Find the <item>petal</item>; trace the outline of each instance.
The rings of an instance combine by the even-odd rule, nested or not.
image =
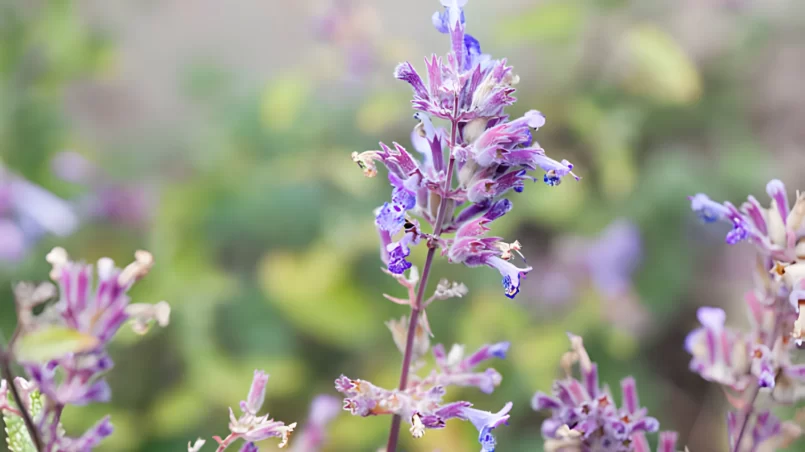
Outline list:
[[[252,415],[256,415],[262,406],[265,398],[266,387],[269,377],[270,376],[261,370],[255,370],[253,378],[246,402],[246,411]]]

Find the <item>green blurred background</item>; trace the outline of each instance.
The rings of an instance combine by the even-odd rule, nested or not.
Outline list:
[[[137,302],[169,301],[173,308],[171,326],[140,339],[125,330],[114,342],[113,403],[66,412],[67,430],[80,429],[109,411],[117,430],[101,451],[178,451],[191,439],[226,433],[227,409],[245,396],[254,367],[270,372],[267,407],[276,418],[303,426],[310,401],[317,393],[335,393],[331,382],[342,373],[394,387],[401,359],[383,322],[406,312],[380,296],[402,290],[381,272],[371,210],[390,196],[385,178],[365,179],[349,158],[350,152],[376,148],[378,140],[408,142],[412,126],[408,87],[390,76],[397,61],[410,60],[421,69],[423,55],[447,53],[448,41],[429,25],[438,1],[196,0],[64,0],[42,1],[3,0],[0,4],[0,157],[9,170],[70,201],[96,202],[102,210],[82,209],[81,226],[70,237],[43,236],[19,259],[0,263],[0,327],[9,332],[14,322],[11,282],[47,278],[46,252],[56,244],[89,261],[107,255],[125,264],[136,248],[150,249],[158,265],[132,293]],[[764,198],[765,181],[777,176],[796,189],[805,161],[801,146],[805,116],[805,4],[796,0],[551,0],[475,1],[467,6],[468,29],[494,57],[507,56],[521,80],[513,116],[536,107],[549,119],[536,138],[552,157],[571,159],[583,179],[552,189],[539,183],[514,198],[515,211],[494,225],[494,234],[521,241],[534,270],[514,302],[502,296],[496,271],[438,264],[434,275],[466,282],[469,297],[437,303],[428,311],[438,343],[466,343],[470,348],[494,341],[512,341],[511,358],[495,365],[505,378],[496,393],[450,392],[490,411],[514,400],[511,426],[499,430],[499,451],[541,451],[540,416],[528,407],[534,390],[549,390],[570,331],[584,336],[590,352],[613,389],[629,373],[637,378],[643,404],[695,452],[725,449],[724,396],[688,370],[682,339],[694,325],[697,305],[723,305],[737,325],[743,321],[742,292],[751,287],[751,249],[723,245],[722,228],[701,226],[689,210],[687,195],[705,191],[716,199],[742,200],[748,192]],[[643,250],[626,297],[609,297],[577,266],[577,255],[616,219],[628,219],[639,228]],[[345,413],[331,424],[328,451],[372,451],[384,444],[389,418],[354,418]],[[404,451],[475,451],[475,429],[458,422],[415,441],[403,434]],[[56,177],[78,154],[96,167],[91,181]]]

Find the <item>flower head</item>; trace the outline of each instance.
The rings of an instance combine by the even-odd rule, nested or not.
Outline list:
[[[502,425],[506,425],[510,416],[508,414],[512,407],[512,403],[508,402],[501,410],[495,413],[479,410],[469,407],[463,407],[461,416],[471,422],[479,431],[479,436],[478,440],[481,445],[481,452],[495,452],[496,441],[492,433],[494,429]]]
[[[567,378],[553,382],[552,396],[537,391],[532,400],[532,408],[537,411],[550,410],[553,415],[542,423],[542,435],[557,447],[562,444],[575,443],[581,446],[581,450],[631,451],[634,439],[644,434],[658,431],[659,423],[656,419],[647,415],[647,410],[639,406],[635,380],[630,376],[621,381],[623,401],[619,409],[607,387],[599,388],[597,365],[591,362],[578,336],[570,335],[573,350],[568,356],[566,366]],[[571,364],[579,362],[581,381],[569,375]],[[578,433],[574,435],[568,435],[568,428]]]
[[[414,154],[399,143],[379,144],[379,149],[353,154],[352,158],[368,176],[376,176],[378,161],[387,168],[392,191],[391,199],[377,210],[375,221],[382,244],[381,255],[390,272],[401,274],[412,266],[407,259],[411,248],[422,236],[430,246],[443,248],[451,262],[474,266],[486,265],[501,272],[504,294],[512,299],[519,292],[522,277],[532,268],[519,268],[510,263],[511,255],[501,239],[484,237],[490,223],[510,211],[513,203],[502,197],[510,192],[522,193],[527,182],[539,179],[528,172],[540,170],[544,181],[551,186],[557,185],[568,175],[579,179],[572,171],[574,167],[568,160],[552,160],[533,139],[533,133],[545,124],[545,116],[533,109],[520,118],[510,119],[504,109],[514,103],[514,86],[519,80],[505,60],[496,60],[482,53],[479,41],[466,32],[465,1],[441,1],[443,8],[432,16],[432,22],[438,31],[451,37],[450,51],[445,57],[431,56],[425,60],[427,77],[423,78],[410,62],[402,62],[394,69],[394,76],[410,85],[413,95],[412,105],[418,122],[411,135]],[[415,215],[433,228],[433,234],[428,234],[410,219]],[[450,122],[450,128],[436,127],[432,118],[439,118]],[[439,234],[456,232],[455,238],[443,239]],[[454,177],[459,185],[453,188]]]
[[[443,401],[447,386],[476,387],[486,393],[491,393],[502,382],[502,377],[496,370],[489,368],[482,372],[474,371],[479,364],[493,358],[504,359],[509,347],[508,341],[484,346],[469,356],[464,356],[464,346],[454,345],[448,355],[441,344],[434,346],[432,350],[437,367],[425,376],[414,375],[406,390],[387,390],[364,380],[354,379],[342,376],[335,381],[335,388],[344,395],[343,408],[352,414],[360,416],[399,415],[411,424],[410,431],[414,437],[422,437],[426,430],[444,428],[447,420],[455,418],[466,420],[474,419],[477,423],[483,412],[476,410],[464,411],[473,405],[465,401],[447,403]],[[499,424],[489,426],[482,436],[486,439],[486,434]],[[412,372],[418,370],[423,364],[412,365]],[[508,420],[507,409],[499,415]],[[487,439],[487,444],[493,444],[494,440]]]
[[[232,434],[231,437],[244,439],[248,442],[257,442],[273,437],[282,438],[279,447],[287,445],[290,436],[297,423],[286,425],[282,422],[270,419],[268,414],[261,416],[257,414],[263,405],[268,378],[268,374],[259,370],[255,370],[253,380],[246,400],[240,402],[241,416],[236,418],[232,409],[230,407],[230,420],[229,427]]]
[[[78,438],[67,436],[60,424],[60,413],[68,405],[80,406],[96,402],[107,402],[111,397],[111,390],[103,375],[114,366],[105,349],[122,324],[132,316],[135,320],[135,330],[154,319],[162,326],[167,325],[170,308],[164,301],[156,305],[131,304],[127,293],[134,283],[146,275],[154,264],[150,253],[143,251],[135,252],[135,261],[122,269],[116,267],[110,258],[102,258],[98,262],[96,270],[90,265],[70,260],[65,249],[56,247],[45,258],[53,266],[49,276],[58,284],[58,289],[51,283],[36,285],[21,282],[15,289],[20,337],[24,340],[26,336],[51,331],[67,331],[84,339],[89,345],[49,358],[44,363],[24,356],[19,357],[31,382],[20,380],[18,385],[31,395],[36,391],[45,401],[39,427],[47,449],[82,452],[91,450],[113,431],[109,418],[104,418]],[[55,303],[45,304],[50,298],[58,297]]]

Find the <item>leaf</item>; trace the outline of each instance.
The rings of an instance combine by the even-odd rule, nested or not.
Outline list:
[[[8,448],[10,452],[37,452],[35,447],[22,418],[14,415],[7,411],[3,411],[3,418],[7,440]],[[30,412],[33,418],[37,417],[41,411],[43,406],[43,402],[41,394],[37,391],[32,391],[29,396],[30,406]],[[11,394],[8,394],[9,400],[9,406],[17,408],[13,400]]]
[[[15,348],[15,355],[18,360],[24,362],[45,362],[72,353],[84,352],[95,348],[98,344],[98,339],[94,337],[70,328],[58,326],[53,326],[25,334],[18,341]]]

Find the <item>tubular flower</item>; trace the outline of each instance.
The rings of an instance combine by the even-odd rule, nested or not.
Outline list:
[[[757,397],[743,394],[758,394],[747,389],[751,386],[778,403],[792,403],[805,398],[805,365],[793,363],[794,352],[802,343],[805,314],[801,308],[805,301],[805,230],[802,226],[805,215],[805,195],[797,192],[794,201],[790,202],[784,184],[778,180],[771,180],[765,189],[771,199],[769,207],[763,207],[752,195],[739,209],[728,202],[718,203],[701,194],[690,197],[692,209],[706,222],[724,221],[732,226],[725,239],[729,245],[748,240],[757,250],[755,261],[749,264],[755,269],[754,286],[746,294],[745,299],[750,328],[746,331],[738,331],[725,327],[726,315],[720,308],[701,307],[697,315],[702,326],[688,335],[685,348],[692,355],[691,369],[706,379],[740,393],[728,399],[736,410],[727,414],[731,447],[737,451],[773,450],[799,436],[801,431],[765,412],[746,415]]]
[[[511,403],[507,404],[501,412],[494,414],[473,409],[471,403],[464,401],[445,403],[443,399],[447,386],[476,387],[486,393],[491,393],[502,381],[501,375],[491,367],[482,373],[473,371],[479,364],[492,358],[505,359],[509,346],[508,341],[483,346],[469,356],[465,356],[463,345],[454,345],[449,353],[445,353],[445,348],[440,344],[433,347],[432,351],[437,367],[424,377],[413,375],[406,390],[387,390],[364,380],[352,379],[342,375],[335,382],[336,389],[345,396],[343,403],[343,409],[356,416],[399,415],[411,425],[409,430],[414,437],[422,437],[427,429],[440,429],[446,427],[446,421],[454,418],[471,421],[479,430],[479,442],[482,446],[482,451],[493,451],[495,442],[490,432],[507,421]],[[412,365],[412,372],[421,367],[422,363]],[[429,342],[422,340],[425,351],[429,348]]]

